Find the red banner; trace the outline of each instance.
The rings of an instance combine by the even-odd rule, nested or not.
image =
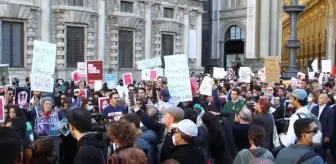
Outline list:
[[[103,80],[103,62],[101,61],[87,61],[87,80],[88,84],[94,84],[94,81],[99,80]]]
[[[333,67],[332,75],[335,77],[336,77],[336,66]]]

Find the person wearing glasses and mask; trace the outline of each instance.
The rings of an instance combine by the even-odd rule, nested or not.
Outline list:
[[[324,164],[323,160],[318,154],[313,151],[313,146],[317,145],[316,141],[322,140],[321,136],[322,137],[319,133],[318,122],[315,121],[318,121],[311,118],[302,118],[297,120],[296,120],[293,126],[295,135],[296,135],[297,139],[297,144],[293,144],[286,148],[284,148],[280,151],[275,160],[275,164],[294,164],[298,163],[303,164]]]

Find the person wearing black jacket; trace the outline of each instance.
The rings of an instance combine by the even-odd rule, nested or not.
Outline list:
[[[78,148],[77,153],[74,159],[74,164],[106,164],[107,156],[107,145],[108,143],[106,137],[101,133],[90,132],[91,126],[91,116],[89,111],[81,108],[75,108],[67,111],[67,118],[69,123],[69,127],[71,134],[77,141],[77,146]]]
[[[163,139],[163,143],[161,148],[160,161],[162,162],[170,158],[171,158],[173,150],[173,139],[172,141],[173,134],[171,131],[171,126],[173,123],[177,123],[183,119],[184,117],[184,112],[180,107],[163,108],[162,111],[164,114],[162,121],[165,123],[160,123],[147,115],[145,112],[138,107],[134,107],[134,111],[139,117],[144,126],[151,130],[155,131],[160,141],[162,137]]]

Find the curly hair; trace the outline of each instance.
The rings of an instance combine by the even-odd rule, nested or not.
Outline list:
[[[134,143],[137,137],[136,131],[132,125],[128,122],[124,120],[118,120],[120,121],[116,121],[108,125],[107,132],[108,136],[113,139],[115,139],[125,145],[118,145],[121,146],[132,146]]]
[[[264,128],[262,126],[258,125],[253,125],[249,128],[248,132],[248,136],[250,141],[252,141],[252,143],[256,146],[261,146],[262,144],[262,139],[264,138],[266,133]]]

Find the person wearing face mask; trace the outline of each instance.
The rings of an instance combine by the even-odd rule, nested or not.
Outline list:
[[[307,106],[308,102],[308,96],[306,91],[302,89],[295,89],[292,93],[291,100],[291,104],[292,104],[294,109],[296,110],[294,114],[290,117],[288,129],[286,134],[283,133],[279,135],[280,140],[283,146],[287,147],[290,145],[295,143],[297,138],[296,138],[293,125],[295,121],[301,118],[311,118],[318,119],[308,110]]]
[[[314,107],[317,105],[316,102],[316,94],[313,92],[309,94],[308,99],[308,108],[310,112],[313,108]]]
[[[335,115],[333,109],[330,108],[327,104],[328,98],[327,94],[320,94],[319,96],[318,103],[319,105],[314,107],[311,112],[317,117],[321,124],[322,130],[322,144],[320,148],[319,149],[319,154],[326,162],[327,150],[330,145],[331,139],[331,138],[333,134],[334,130],[335,119]]]
[[[174,134],[172,137],[173,143],[174,144],[172,154],[170,158],[168,160],[174,159],[175,160],[181,164],[206,164],[207,162],[205,156],[195,143],[193,141],[193,137],[196,137],[198,133],[198,129],[196,124],[190,120],[189,119],[185,119],[177,123],[172,125],[173,129],[172,130]]]
[[[293,144],[286,148],[284,148],[280,151],[275,160],[275,164],[298,164],[296,163],[305,164],[324,164],[323,160],[318,154],[313,151],[313,147],[315,144],[315,140],[319,140],[321,139],[321,135],[317,134],[319,133],[318,123],[314,119],[310,118],[302,118],[297,120],[296,120],[294,124],[294,131],[296,136],[298,140],[297,144]]]

